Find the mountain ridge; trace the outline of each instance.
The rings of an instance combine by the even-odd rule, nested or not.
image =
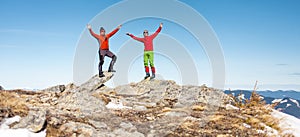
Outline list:
[[[267,104],[276,104],[274,108],[275,109],[287,114],[288,114],[300,119],[300,108],[299,106],[300,100],[295,99],[292,97],[287,97],[281,96],[281,93],[279,93],[280,97],[283,97],[281,98],[275,98],[267,96],[264,96],[264,94],[260,94],[263,92],[256,92],[261,95],[263,99],[266,103]],[[242,90],[235,90],[231,91],[227,90],[223,93],[230,94],[234,93],[234,97],[235,96],[243,95],[244,99],[248,99],[251,97],[252,91]]]

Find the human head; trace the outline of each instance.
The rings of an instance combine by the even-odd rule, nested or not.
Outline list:
[[[144,37],[149,35],[148,32],[149,34],[148,30],[144,30],[143,34],[144,36]]]
[[[105,35],[105,30],[102,26],[100,29],[100,35]]]

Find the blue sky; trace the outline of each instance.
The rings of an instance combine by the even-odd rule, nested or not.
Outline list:
[[[182,2],[192,7],[206,19],[214,30],[219,39],[224,53],[226,66],[226,88],[251,88],[257,79],[262,89],[293,89],[300,90],[300,66],[299,62],[300,58],[300,13],[299,7],[300,1],[296,0],[279,0],[275,1],[271,0],[254,0],[250,1],[242,0],[215,0],[197,1],[182,0]],[[84,32],[86,25],[98,14],[110,6],[120,1],[117,0],[94,0],[88,1],[54,0],[50,1],[46,0],[1,0],[0,5],[0,85],[7,89],[18,88],[45,88],[53,85],[69,83],[73,81],[73,62],[78,40]],[[117,53],[120,46],[121,41],[129,39],[125,34],[128,31],[138,35],[146,28],[153,32],[157,27],[159,22],[164,22],[163,34],[167,34],[179,40],[189,51],[193,55],[199,74],[200,80],[199,84],[211,85],[211,72],[208,59],[202,49],[195,50],[191,45],[196,43],[195,39],[182,29],[177,29],[176,24],[164,20],[146,19],[137,20],[124,24],[123,28],[111,40],[111,50]],[[161,66],[159,71],[164,78],[177,80],[179,76],[177,72],[170,71],[162,66],[167,62],[172,65],[171,61],[158,57],[156,66]],[[130,75],[144,76],[140,57],[132,66],[138,70],[130,70]],[[92,37],[89,41],[91,46],[97,46],[97,42]],[[138,81],[137,77],[130,77],[130,81]],[[100,26],[93,26],[96,32]]]

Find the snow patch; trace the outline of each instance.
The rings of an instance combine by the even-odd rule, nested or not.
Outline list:
[[[275,99],[271,102],[273,103],[277,103],[282,101],[282,99]]]
[[[235,93],[232,93],[233,97],[235,97]]]
[[[267,132],[267,136],[278,136],[279,135],[278,131],[264,124],[263,125],[265,129],[264,130],[266,134]]]
[[[300,123],[300,119],[297,118],[293,116],[280,112],[276,110],[272,110],[274,111],[271,113],[274,117],[279,119],[280,120],[279,122],[279,126],[282,130],[284,135],[285,134],[289,134],[288,133],[292,134],[297,137],[300,137],[300,126],[299,128]]]
[[[251,125],[249,125],[245,123],[243,123],[243,126],[247,128],[251,128]]]
[[[291,99],[289,100],[293,102],[298,105],[296,106],[299,108],[300,108],[299,103],[297,100]]]
[[[9,125],[10,125],[15,122],[19,122],[21,118],[20,116],[15,116],[10,118],[4,119],[4,121],[5,122],[1,123],[0,129],[9,129]]]
[[[240,100],[238,101],[242,101],[245,100],[245,95],[244,94],[240,94],[237,98]]]
[[[267,136],[273,136],[271,137],[275,136],[279,136],[279,132],[276,130],[270,127],[263,123],[261,123],[259,124],[265,128],[262,130],[256,130],[258,134],[259,133],[267,134]]]
[[[226,104],[225,108],[228,110],[233,110],[231,109],[238,110],[239,108],[234,106],[230,104]]]
[[[262,96],[258,97],[262,100],[265,98]]]
[[[287,104],[286,107],[286,108],[290,106],[291,106],[291,104]]]
[[[262,133],[266,133],[262,130],[257,130],[257,133],[264,134]]]
[[[42,131],[38,133],[34,133],[29,131],[29,130],[25,128],[17,129],[11,129],[10,130],[9,125],[15,122],[19,122],[21,118],[20,116],[13,116],[15,117],[4,119],[2,123],[1,122],[0,131],[0,137],[46,137],[46,130]]]
[[[281,103],[285,103],[289,101],[286,99],[280,102]]]
[[[111,109],[132,109],[132,107],[128,107],[123,105],[121,102],[117,103],[115,103],[109,102],[106,106],[106,108]]]

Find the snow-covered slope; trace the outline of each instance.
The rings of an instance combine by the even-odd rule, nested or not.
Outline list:
[[[283,131],[283,133],[290,133],[296,136],[296,137],[300,137],[300,119],[297,118],[293,116],[280,112],[276,110],[273,110],[272,115],[277,118],[280,119],[280,125],[279,125]]]

